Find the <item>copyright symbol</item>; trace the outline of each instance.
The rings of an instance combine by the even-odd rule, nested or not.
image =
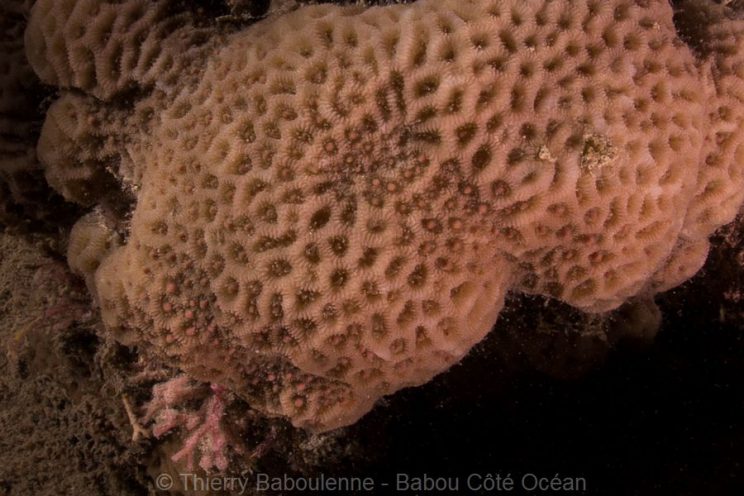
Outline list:
[[[163,473],[158,476],[155,481],[156,488],[159,490],[166,490],[164,491],[170,490],[173,486],[173,478],[169,474]]]

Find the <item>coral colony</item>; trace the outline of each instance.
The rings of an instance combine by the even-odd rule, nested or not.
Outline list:
[[[59,87],[59,98],[49,109],[37,148],[48,181],[67,199],[93,209],[74,226],[69,245],[69,265],[85,278],[101,309],[106,329],[119,341],[145,348],[196,380],[218,384],[197,419],[174,409],[159,390],[148,412],[162,434],[178,424],[213,443],[206,465],[225,467],[219,423],[226,391],[239,395],[255,408],[309,430],[325,431],[356,422],[382,396],[426,382],[460,360],[495,325],[508,291],[546,295],[588,312],[608,311],[634,296],[668,290],[696,274],[707,256],[709,234],[735,217],[744,197],[743,23],[714,2],[685,2],[705,12],[689,40],[673,21],[673,8],[667,0],[420,0],[412,4],[377,7],[316,5],[232,31],[199,22],[188,13],[172,14],[168,1],[36,0],[26,35],[26,50],[33,69],[45,83]],[[124,214],[107,207],[114,195],[130,195],[134,211]],[[188,391],[189,381],[178,376],[167,388]]]

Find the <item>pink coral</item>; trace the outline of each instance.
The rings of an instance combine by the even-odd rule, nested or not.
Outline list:
[[[104,164],[136,201],[131,216],[112,214],[125,237],[107,247],[105,229],[90,230],[89,218],[71,236],[69,259],[91,283],[107,330],[120,342],[141,347],[202,381],[223,384],[265,414],[287,417],[295,426],[321,432],[353,423],[386,394],[424,383],[456,363],[493,328],[509,292],[548,296],[586,312],[608,312],[634,296],[646,298],[682,283],[698,271],[708,254],[710,233],[733,219],[744,200],[744,22],[732,8],[708,0],[677,2],[677,9],[666,0],[425,0],[383,7],[312,6],[229,33],[180,14],[169,23],[169,2],[94,0],[36,0],[26,35],[27,55],[40,79],[64,89],[59,101],[50,108],[38,142],[47,177],[62,194],[85,205],[99,201],[77,193],[102,189],[93,179]],[[99,143],[101,157],[83,153]],[[99,36],[113,24],[118,28],[113,36]],[[133,86],[142,92],[128,103]]]

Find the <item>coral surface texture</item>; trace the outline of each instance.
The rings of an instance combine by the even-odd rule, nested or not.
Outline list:
[[[169,1],[36,0],[25,36],[27,60],[44,83],[58,87],[61,95],[47,113],[37,151],[48,181],[67,199],[93,209],[73,229],[69,246],[70,265],[83,276],[101,308],[106,329],[121,342],[146,348],[198,380],[221,384],[265,413],[286,417],[296,426],[320,432],[353,423],[386,394],[426,382],[458,361],[493,328],[509,291],[549,296],[587,312],[606,312],[639,294],[652,295],[680,284],[698,271],[707,256],[711,233],[735,217],[744,199],[744,23],[716,2],[693,2],[705,13],[696,24],[677,19],[669,0],[428,0],[382,7],[312,5],[241,28],[201,20],[196,12],[175,14]],[[131,212],[121,213],[122,198],[128,198]]]

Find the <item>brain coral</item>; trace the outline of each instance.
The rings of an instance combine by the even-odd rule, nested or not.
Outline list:
[[[108,329],[120,340],[150,348],[199,379],[223,383],[265,412],[288,417],[295,425],[322,431],[355,422],[384,394],[425,382],[457,361],[494,326],[508,290],[547,295],[589,312],[607,311],[640,292],[652,293],[677,285],[697,272],[706,257],[710,232],[733,218],[742,203],[744,66],[740,48],[744,25],[727,8],[701,0],[709,16],[696,27],[705,42],[692,47],[679,35],[668,0],[421,0],[413,4],[370,8],[315,5],[229,33],[184,15],[166,16],[168,3],[37,0],[26,36],[30,61],[45,82],[97,96],[66,95],[50,112],[39,144],[49,179],[70,198],[89,202],[101,188],[92,182],[105,166],[137,198],[124,241],[109,244],[101,221],[73,230],[70,259],[91,280]]]

